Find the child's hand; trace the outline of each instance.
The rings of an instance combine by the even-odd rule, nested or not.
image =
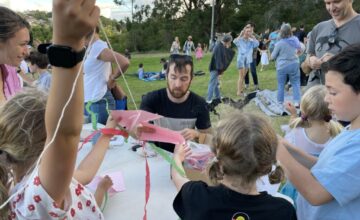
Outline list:
[[[285,102],[284,106],[287,111],[290,112],[291,115],[295,115],[296,117],[297,113],[295,106],[290,102]]]
[[[72,47],[76,50],[80,50],[83,46],[83,42],[84,36],[92,31],[96,26],[99,19],[100,10],[95,4],[95,0],[53,0],[53,43]]]
[[[180,145],[176,145],[174,151],[174,159],[177,160],[178,160],[182,162],[184,161],[186,157],[190,156],[192,152],[190,147],[184,144],[178,144]]]
[[[112,118],[110,114],[107,120],[106,125],[105,127],[108,128],[116,128],[117,124],[118,126],[118,121]],[[119,117],[118,120],[121,120]]]
[[[143,132],[148,133],[153,133],[156,131],[152,128],[148,127],[141,124],[139,124],[139,125],[135,127],[135,128],[130,131],[129,132],[130,136],[134,137],[135,139],[139,139],[139,138]]]

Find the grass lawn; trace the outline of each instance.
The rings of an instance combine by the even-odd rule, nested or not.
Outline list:
[[[126,80],[130,88],[129,92],[122,77],[118,78],[118,83],[123,87],[128,96],[128,101],[129,109],[135,109],[135,105],[139,108],[142,95],[146,94],[147,92],[161,88],[166,87],[166,80],[158,81],[146,82],[138,79],[136,75],[139,63],[143,63],[145,72],[156,72],[160,71],[162,67],[159,60],[163,57],[168,59],[169,53],[158,53],[156,54],[132,54],[131,64],[125,75]],[[208,67],[210,62],[211,54],[207,53],[202,60],[198,61],[194,58],[194,71],[202,70],[207,73],[203,76],[196,76],[193,80],[190,89],[199,95],[205,97],[207,92],[207,88],[209,79],[209,72]],[[238,75],[238,71],[236,67],[236,56],[227,71],[223,75],[221,79],[221,90],[222,96],[230,97],[237,100],[236,94]],[[276,76],[274,64],[272,62],[265,71],[257,73],[260,89],[266,89],[275,90],[277,86]],[[288,117],[271,117],[270,119],[274,127],[278,133],[281,133],[280,129],[280,125],[288,123]],[[217,107],[217,110],[220,114],[220,116],[225,115],[229,112],[235,110],[231,107],[223,104]],[[244,109],[244,111],[256,112],[263,114],[253,102],[250,102]],[[219,118],[211,113],[211,119],[214,125]],[[249,91],[253,90],[252,79],[250,75],[250,83],[251,85]],[[131,94],[134,98],[135,104],[131,99]]]

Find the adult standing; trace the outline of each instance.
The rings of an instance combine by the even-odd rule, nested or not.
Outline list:
[[[313,70],[310,75],[308,85],[310,86],[318,84],[325,84],[324,75],[320,69],[321,64],[326,61],[332,56],[337,54],[348,45],[359,43],[360,41],[359,34],[360,36],[360,16],[353,8],[353,0],[324,0],[326,8],[332,18],[330,20],[324,21],[318,24],[313,28],[311,36],[309,40],[308,55],[308,61],[310,66]]]
[[[284,90],[286,82],[288,76],[291,84],[293,88],[293,99],[295,107],[299,107],[300,100],[301,96],[300,85],[300,81],[299,60],[297,54],[301,49],[300,43],[298,38],[292,35],[291,26],[288,24],[282,24],[279,34],[280,40],[276,44],[274,49],[271,55],[271,59],[276,60],[276,66],[278,86],[278,90],[277,99],[279,104],[283,104],[284,100]]]
[[[183,49],[184,53],[187,55],[191,56],[191,53],[193,49],[195,52],[195,47],[193,41],[192,42],[192,37],[190,34],[184,44]]]
[[[271,54],[275,47],[275,45],[278,40],[279,33],[279,29],[277,28],[272,32],[270,33],[269,38],[269,48],[270,54]]]
[[[170,50],[170,53],[173,54],[179,54],[181,47],[180,42],[178,37],[176,36],[173,42],[172,43]]]
[[[30,26],[28,22],[23,18],[14,12],[5,7],[0,7],[0,12],[1,16],[0,23],[0,105],[6,101],[18,91],[21,89],[20,81],[17,75],[16,69],[20,64],[23,59],[28,55],[28,44],[30,40],[30,36],[29,32]]]
[[[253,32],[253,27],[249,24],[247,24],[236,39],[234,39],[233,43],[237,46],[238,52],[237,63],[237,67],[239,70],[239,77],[237,87],[237,94],[238,96],[242,96],[244,94],[243,91],[244,78],[253,60],[253,50],[259,46],[259,41],[254,37]]]
[[[304,27],[304,26],[305,25],[301,24],[298,31],[294,34],[299,40],[300,42],[304,43],[304,39],[305,39],[307,34],[306,33]]]
[[[213,50],[213,52],[209,68],[210,72],[210,80],[208,85],[207,102],[211,103],[213,96],[214,95],[215,95],[215,99],[220,99],[219,78],[220,75],[227,69],[231,62],[234,56],[234,52],[231,48],[232,36],[229,34],[227,34],[223,37],[221,42],[216,44]]]
[[[159,114],[165,117],[155,120],[155,124],[172,130],[179,131],[186,140],[196,140],[200,142],[205,139],[207,133],[211,132],[211,125],[209,113],[205,100],[201,97],[189,90],[193,76],[193,64],[192,57],[185,55],[171,55],[169,61],[168,67],[166,72],[167,88],[165,88],[150,92],[142,98],[140,109],[153,113]],[[166,150],[173,152],[174,148],[174,144],[162,143],[155,143],[160,147]]]
[[[107,110],[115,110],[115,100],[108,86],[109,81],[114,81],[122,73],[126,71],[130,63],[126,57],[108,48],[107,43],[101,40],[99,36],[99,28],[96,26],[96,30],[87,36],[88,47],[90,47],[90,50],[84,62],[84,99],[85,103],[91,102],[90,110],[97,115],[97,122],[105,125],[108,117],[108,113]],[[117,67],[112,75],[112,64],[117,66],[117,62],[120,66],[121,70]]]
[[[250,70],[253,80],[254,85],[254,89],[257,90],[259,89],[258,82],[257,72],[256,67],[258,64],[258,47],[259,47],[263,44],[261,43],[263,42],[259,41],[259,46],[255,48],[253,50],[253,58],[251,63],[250,64]],[[249,77],[249,70],[248,70],[244,77],[245,81],[245,89],[248,89],[249,87],[250,82]],[[255,24],[251,22],[250,22],[247,24],[250,25],[252,27],[252,31],[254,34]]]

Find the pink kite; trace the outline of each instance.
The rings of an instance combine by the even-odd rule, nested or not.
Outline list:
[[[155,131],[149,132],[142,132],[139,138],[140,140],[145,141],[156,141],[175,144],[180,144],[185,143],[185,139],[183,137],[179,132],[160,127],[144,122],[141,124],[145,127],[149,127]]]
[[[115,120],[118,120],[118,122],[121,126],[126,128],[127,130],[131,130],[137,125],[142,122],[145,122],[154,120],[163,117],[163,116],[145,111],[141,110],[114,110],[110,112],[112,116]]]

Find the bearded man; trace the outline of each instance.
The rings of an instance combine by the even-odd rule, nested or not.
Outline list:
[[[140,109],[146,111],[164,116],[164,117],[154,121],[156,125],[180,132],[186,140],[189,140],[203,142],[207,134],[211,132],[211,123],[207,104],[203,98],[194,93],[189,90],[193,76],[193,61],[191,56],[174,54],[170,56],[168,67],[166,71],[167,87],[162,89],[150,92],[144,96],[143,96]],[[173,153],[174,145],[165,143],[155,143],[160,147]]]

